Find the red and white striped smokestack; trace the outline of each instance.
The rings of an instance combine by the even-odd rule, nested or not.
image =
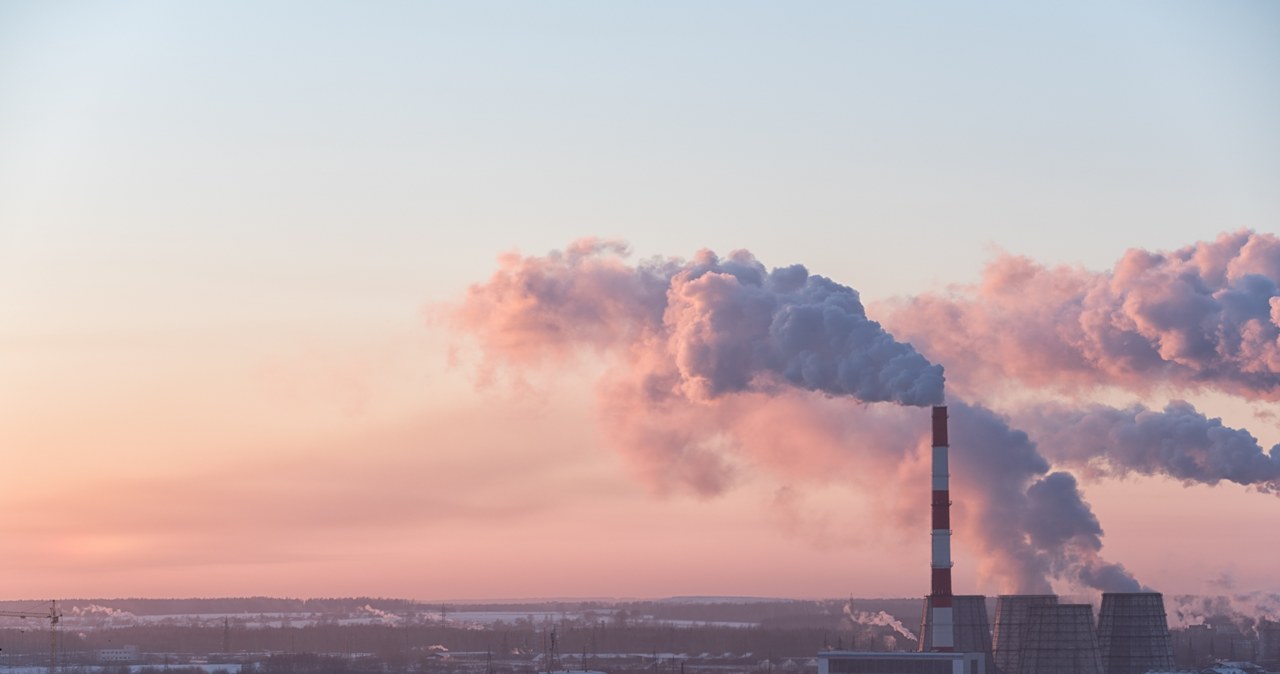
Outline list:
[[[947,407],[935,406],[932,411],[932,543],[930,608],[932,627],[932,645],[934,651],[953,651],[955,646],[952,607],[951,557],[949,511],[950,504],[949,489],[949,480]]]

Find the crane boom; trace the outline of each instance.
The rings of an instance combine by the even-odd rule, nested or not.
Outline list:
[[[36,618],[47,619],[50,624],[50,657],[48,674],[57,674],[58,668],[57,647],[58,643],[57,634],[57,628],[62,616],[58,609],[56,600],[51,600],[48,612],[18,611],[0,611],[0,617]]]

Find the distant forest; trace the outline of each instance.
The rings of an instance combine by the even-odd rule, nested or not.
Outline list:
[[[461,611],[487,611],[537,614],[598,612],[611,614],[624,610],[628,616],[646,616],[655,620],[706,621],[757,623],[765,621],[781,624],[820,626],[840,619],[845,605],[851,602],[855,611],[885,611],[910,626],[921,618],[921,598],[801,600],[749,600],[708,597],[695,600],[561,601],[490,603],[486,602],[421,602],[413,600],[367,597],[297,599],[269,597],[243,597],[239,598],[123,599],[59,599],[60,611],[69,616],[75,609],[98,606],[142,616],[165,615],[305,613],[332,614],[349,614],[367,607],[401,616],[424,618]],[[24,601],[0,601],[0,611],[18,610],[40,612],[47,609],[47,601],[28,600]]]

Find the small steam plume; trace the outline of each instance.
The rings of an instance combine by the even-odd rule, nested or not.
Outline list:
[[[1190,483],[1216,484],[1224,480],[1247,486],[1260,492],[1280,494],[1280,444],[1264,452],[1257,439],[1246,430],[1226,427],[1219,418],[1208,418],[1187,402],[1173,401],[1160,411],[1136,405],[1121,409],[1092,404],[1077,408],[1054,405],[1038,405],[1017,415],[1019,424],[1035,436],[1047,455],[1057,463],[1081,468],[1090,474],[1120,476],[1132,473],[1144,475],[1166,475]]]
[[[1108,385],[1144,394],[1162,383],[1188,390],[1208,388],[1256,400],[1280,400],[1280,238],[1272,234],[1243,231],[1169,252],[1128,251],[1111,270],[1098,274],[1078,268],[1049,268],[1022,257],[1002,255],[989,264],[980,285],[955,288],[950,295],[928,295],[886,305],[886,323],[931,358],[947,364],[955,392],[970,394],[994,389],[1012,382],[1070,392]]]
[[[360,610],[370,614],[386,623],[393,623],[401,620],[402,618],[396,615],[374,607],[368,604],[360,606]]]
[[[132,618],[136,617],[133,613],[96,604],[91,604],[84,606],[75,606],[71,608],[70,614],[74,616],[81,617],[101,616],[111,618]]]
[[[913,494],[911,505],[883,515],[911,524],[925,512],[913,496],[928,477],[918,471],[929,450],[920,413],[902,406],[941,403],[944,374],[911,346],[897,340],[866,316],[856,291],[794,266],[769,271],[745,250],[722,259],[704,250],[691,261],[656,259],[629,266],[623,244],[588,239],[543,257],[506,256],[490,281],[474,286],[447,317],[455,329],[475,337],[482,349],[487,374],[500,366],[519,371],[565,364],[583,351],[596,352],[606,364],[597,395],[604,430],[637,469],[659,492],[680,486],[709,497],[728,489],[742,468],[760,469],[788,482],[850,482],[881,493]],[[1048,592],[1052,577],[1109,592],[1141,588],[1123,568],[1100,559],[1102,530],[1069,473],[1053,473],[1029,437],[988,408],[951,401],[954,437],[965,437],[963,462],[957,461],[957,489],[966,495],[956,515],[959,542],[982,549],[982,572],[1011,592]],[[865,402],[896,402],[897,406],[849,404],[849,398]]]
[[[878,626],[889,627],[899,634],[912,641],[918,641],[917,636],[908,629],[898,620],[888,613],[882,610],[873,614],[866,611],[854,611],[851,602],[845,604],[843,610],[844,616],[853,623],[870,626]]]

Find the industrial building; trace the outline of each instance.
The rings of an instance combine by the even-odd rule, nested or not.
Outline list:
[[[1263,662],[1259,655],[1259,640],[1253,633],[1252,628],[1247,632],[1239,625],[1221,622],[1217,624],[1202,624],[1190,625],[1180,630],[1171,630],[1173,641],[1175,662],[1182,668],[1192,667],[1201,668],[1220,661],[1235,662]]]
[[[987,614],[985,596],[952,594],[949,468],[949,444],[946,407],[932,408],[931,537],[931,590],[924,602],[918,653],[874,653],[838,650],[822,651],[818,658],[819,674],[1138,674],[1174,669],[1174,651],[1161,594],[1154,592],[1104,593],[1096,623],[1092,605],[1061,603],[1056,595],[1003,595],[996,601],[994,635]],[[1280,623],[1263,623],[1271,640],[1263,652],[1280,658]]]
[[[1260,622],[1257,629],[1259,638],[1258,663],[1269,671],[1280,672],[1280,621],[1274,621],[1263,618]]]
[[[861,652],[837,650],[819,652],[819,674],[988,674],[991,652],[984,597],[959,598],[952,595],[952,577],[949,474],[949,448],[947,410],[946,406],[936,406],[932,408],[931,533],[931,573],[930,594],[925,600],[921,634],[921,652]]]

